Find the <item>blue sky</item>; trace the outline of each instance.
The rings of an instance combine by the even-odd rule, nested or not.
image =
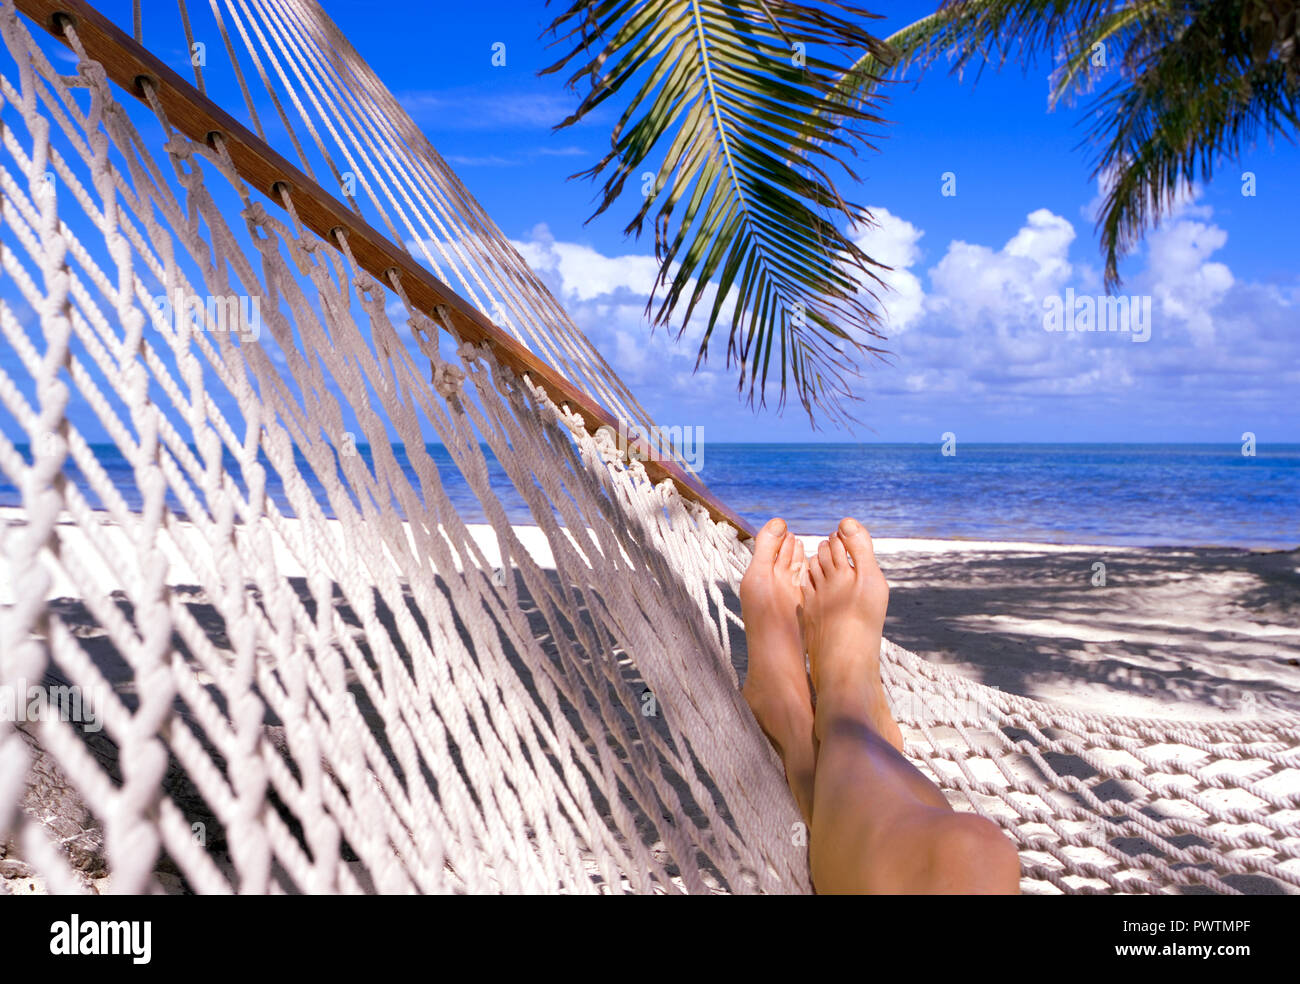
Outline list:
[[[874,210],[882,226],[866,237],[868,247],[899,269],[886,303],[891,364],[867,364],[857,387],[862,440],[929,441],[950,430],[963,439],[1001,441],[1235,441],[1249,429],[1263,442],[1300,440],[1300,333],[1299,151],[1290,143],[1253,148],[1238,166],[1223,162],[1212,184],[1192,190],[1183,206],[1126,264],[1124,294],[1152,297],[1151,339],[1143,345],[1124,335],[1050,334],[1042,329],[1042,298],[1072,288],[1079,294],[1100,295],[1100,258],[1090,212],[1098,193],[1081,140],[1083,109],[1065,106],[1049,113],[1046,61],[1024,72],[1017,66],[962,83],[941,67],[914,84],[892,86],[878,152],[857,162],[863,185],[845,192]],[[557,8],[531,1],[412,7],[399,32],[367,2],[332,0],[327,9],[470,187],[661,423],[702,425],[709,440],[844,440],[843,432],[812,432],[798,408],[754,413],[737,399],[731,374],[718,359],[693,376],[694,345],[649,335],[642,311],[655,268],[652,242],[621,235],[633,208],[615,208],[587,226],[596,188],[567,176],[590,165],[607,143],[612,111],[566,132],[550,130],[577,102],[558,77],[536,75],[555,55],[539,37]],[[906,3],[877,24],[882,35],[933,9],[931,4]],[[957,196],[941,195],[941,174],[956,173]],[[1242,171],[1256,174],[1257,196],[1242,196]],[[506,66],[490,64],[495,42],[506,44]]]
[[[1300,151],[1290,143],[1252,148],[1239,164],[1220,163],[1214,182],[1188,191],[1181,206],[1125,264],[1123,294],[1151,298],[1151,339],[1139,344],[1129,335],[1044,332],[1043,301],[1055,295],[1101,295],[1101,260],[1091,217],[1099,193],[1084,149],[1081,108],[1048,109],[1047,61],[1023,72],[1017,65],[964,83],[940,67],[920,79],[891,86],[876,150],[855,162],[863,184],[841,187],[846,196],[870,207],[879,225],[859,233],[867,252],[896,267],[883,300],[889,362],[866,362],[855,385],[861,426],[853,433],[812,429],[799,407],[754,411],[739,399],[720,347],[703,371],[694,374],[698,318],[678,342],[662,331],[651,337],[643,309],[657,269],[651,241],[622,236],[637,203],[621,203],[588,225],[597,187],[569,176],[592,165],[608,145],[613,106],[573,129],[551,131],[579,102],[560,77],[536,74],[559,55],[541,36],[560,6],[534,2],[409,5],[399,17],[377,16],[373,0],[325,0],[325,8],[657,420],[664,425],[702,427],[706,441],[937,441],[948,431],[963,441],[1201,441],[1237,443],[1248,430],[1262,443],[1300,441],[1300,236]],[[145,43],[177,66],[188,63],[180,34],[153,29],[147,4]],[[905,3],[874,26],[884,36],[934,8],[930,3]],[[130,25],[127,0],[101,0],[111,18]],[[1256,196],[1241,195],[1244,170],[1255,174]],[[941,194],[945,171],[956,175],[956,196]],[[496,44],[505,44],[505,66],[491,64]]]

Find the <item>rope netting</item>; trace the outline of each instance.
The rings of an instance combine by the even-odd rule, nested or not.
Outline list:
[[[617,448],[439,315],[414,306],[397,270],[384,282],[359,266],[346,234],[327,242],[304,225],[287,190],[266,198],[242,179],[221,136],[202,144],[181,134],[146,80],[142,104],[123,98],[68,22],[62,34],[74,57],[60,72],[53,42],[4,0],[0,16],[8,56],[1,72],[0,466],[14,498],[0,513],[0,687],[14,709],[0,725],[0,861],[39,877],[51,891],[148,891],[808,891],[806,838],[776,759],[738,694],[744,647],[734,591],[750,554],[735,533]],[[1290,717],[1206,724],[1083,715],[983,687],[887,644],[883,672],[912,757],[955,804],[998,820],[1020,844],[1026,891],[1278,891],[1300,887],[1300,721]],[[253,126],[272,105],[305,170],[361,190],[350,203],[495,321],[624,420],[653,423],[316,4],[302,0],[211,0],[211,25],[180,5],[186,39],[220,37]],[[195,66],[195,86],[210,93],[221,79],[214,64]],[[222,300],[243,303],[243,321],[223,318]]]

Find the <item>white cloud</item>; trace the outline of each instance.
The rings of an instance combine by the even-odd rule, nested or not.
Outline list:
[[[491,130],[524,128],[549,129],[569,116],[578,103],[571,94],[534,91],[522,89],[484,91],[469,86],[439,90],[416,90],[397,93],[397,100],[414,120],[440,130],[460,129]]]
[[[1071,260],[1071,249],[1096,248],[1091,236],[1081,239],[1072,222],[1046,209],[1034,210],[1001,246],[954,239],[928,269],[921,265],[922,228],[887,208],[872,207],[878,224],[855,238],[869,255],[896,268],[885,275],[891,289],[879,297],[889,316],[891,366],[873,365],[859,386],[861,394],[903,401],[893,412],[976,403],[991,414],[1041,412],[1047,399],[1109,401],[1126,408],[1140,391],[1144,402],[1186,402],[1189,393],[1239,394],[1254,386],[1270,390],[1285,383],[1277,367],[1300,363],[1300,340],[1294,331],[1300,288],[1241,281],[1216,256],[1228,239],[1193,192],[1148,240],[1139,257],[1146,261],[1120,292],[1153,297],[1152,338],[1140,345],[1123,333],[1051,333],[1044,330],[1044,299],[1073,289],[1078,296],[1104,293],[1097,268]],[[705,298],[681,340],[665,330],[651,334],[644,306],[659,268],[652,255],[606,255],[586,244],[557,241],[543,224],[515,245],[646,405],[659,415],[735,411],[734,375],[723,367],[725,324],[717,329],[714,360],[700,373],[692,372],[711,294]]]
[[[981,325],[1002,329],[1012,325],[1031,324],[1041,330],[1042,298],[1060,292],[1067,284],[1073,269],[1068,259],[1068,250],[1076,235],[1070,222],[1042,208],[1028,215],[1025,225],[1000,249],[959,241],[952,242],[943,258],[929,271],[932,287],[930,308],[956,326],[970,328]]]
[[[1209,209],[1185,204],[1147,237],[1149,256],[1148,273],[1154,294],[1164,314],[1184,323],[1198,345],[1209,345],[1215,338],[1214,309],[1234,285],[1234,278],[1227,265],[1208,259],[1227,243],[1227,231],[1207,221],[1197,221],[1199,217],[1209,218]]]
[[[523,163],[520,159],[510,159],[496,155],[477,156],[449,154],[445,159],[450,163],[459,167],[490,167],[513,166]]]
[[[1061,334],[1043,331],[1043,299],[1073,289],[1078,296],[1103,294],[1097,269],[1070,259],[1079,236],[1071,222],[1044,209],[1030,213],[1021,227],[1002,247],[954,240],[928,271],[913,271],[926,286],[921,296],[907,297],[908,330],[892,339],[897,371],[872,374],[871,385],[878,392],[942,400],[944,394],[963,393],[971,401],[996,397],[996,403],[1041,408],[1044,396],[1129,402],[1139,390],[1143,400],[1185,401],[1189,392],[1241,395],[1257,381],[1268,392],[1283,384],[1276,367],[1296,364],[1300,343],[1294,332],[1298,293],[1283,286],[1242,282],[1216,256],[1228,240],[1195,188],[1187,190],[1163,225],[1149,236],[1139,256],[1146,261],[1119,293],[1153,298],[1152,341],[1135,345],[1127,335],[1114,333]],[[919,239],[912,225],[906,242]],[[891,225],[906,221],[890,213]]]
[[[588,156],[590,152],[578,146],[538,146],[531,148],[521,149],[507,156],[498,154],[472,155],[446,154],[445,158],[448,162],[459,167],[510,167],[524,165],[539,158],[556,157],[575,157]]]
[[[715,293],[710,285],[680,338],[676,331],[681,319],[677,315],[671,330],[652,330],[645,306],[658,274],[659,264],[651,253],[608,256],[585,244],[557,241],[544,223],[534,227],[527,240],[512,242],[529,265],[548,286],[575,322],[639,395],[644,386],[678,400],[699,402],[709,398],[714,390],[715,378],[711,370],[692,371]],[[714,351],[720,365],[725,353],[725,333],[729,319],[717,328],[722,347]]]
[[[919,241],[923,234],[922,230],[884,208],[875,208],[870,210],[877,224],[857,234],[853,240],[870,258],[894,269],[878,273],[888,289],[883,292],[877,291],[885,314],[887,331],[901,333],[914,323],[922,312],[924,293],[920,280],[910,269],[920,258]]]
[[[545,224],[541,224],[532,231],[530,240],[513,244],[537,273],[550,273],[558,277],[566,300],[587,301],[623,291],[630,291],[643,297],[649,296],[660,266],[652,255],[605,256],[589,246],[574,243],[556,242]]]

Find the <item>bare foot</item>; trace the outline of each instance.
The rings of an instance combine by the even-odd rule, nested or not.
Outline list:
[[[812,704],[806,669],[799,615],[802,598],[801,585],[805,578],[805,560],[801,542],[787,530],[784,520],[772,519],[758,532],[753,559],[740,584],[740,597],[748,650],[748,670],[742,692],[758,723],[784,761],[787,780],[805,819],[810,821],[815,763]]]
[[[819,710],[829,699],[856,716],[863,716],[881,737],[900,751],[904,748],[901,732],[889,709],[880,674],[879,654],[890,589],[875,559],[869,532],[853,519],[846,517],[809,562],[809,581],[803,589],[803,623]]]

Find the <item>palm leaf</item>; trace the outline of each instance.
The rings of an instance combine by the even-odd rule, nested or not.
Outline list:
[[[1162,34],[1144,37],[1145,48],[1131,52],[1133,84],[1115,84],[1097,103],[1090,140],[1097,149],[1096,173],[1107,173],[1110,183],[1097,221],[1106,258],[1107,287],[1119,284],[1118,262],[1176,201],[1179,191],[1197,180],[1209,180],[1219,159],[1239,160],[1243,151],[1264,134],[1286,134],[1300,128],[1300,94],[1286,64],[1276,59],[1258,61],[1251,36],[1238,30],[1240,12],[1225,4],[1204,6],[1191,21],[1167,21]]]
[[[833,96],[839,104],[852,105],[870,97],[884,79],[914,65],[925,69],[945,53],[953,59],[952,72],[960,74],[973,62],[1001,66],[1008,60],[1029,61],[1041,48],[1054,48],[1066,38],[1086,35],[1111,4],[1094,0],[945,0],[935,12],[884,38],[885,52],[865,51],[854,64],[836,83]]]
[[[593,219],[619,200],[629,179],[639,186],[643,167],[654,173],[653,186],[624,231],[639,236],[652,220],[659,274],[646,311],[655,327],[676,322],[679,337],[697,310],[707,318],[695,366],[705,364],[719,324],[726,329],[726,366],[737,370],[739,390],[753,406],[765,405],[769,384],[777,386],[781,408],[791,393],[813,420],[819,412],[838,425],[852,421],[850,381],[865,357],[881,354],[878,316],[871,302],[881,268],[841,228],[871,222],[868,212],[842,198],[828,172],[856,181],[848,159],[871,146],[867,130],[883,122],[869,103],[831,116],[827,94],[857,51],[881,49],[880,42],[848,18],[865,21],[873,15],[836,3],[810,5],[766,0],[576,0],[549,28],[569,52],[545,72],[569,71],[567,83],[583,92],[582,102],[561,127],[574,124],[617,95],[622,105],[607,154],[581,176],[605,179]],[[717,284],[712,304],[703,304],[711,284]],[[804,64],[796,64],[796,45],[802,46]]]
[[[1095,148],[1093,176],[1108,182],[1097,227],[1110,290],[1119,285],[1119,262],[1174,204],[1181,189],[1197,179],[1208,180],[1220,156],[1238,160],[1245,147],[1260,136],[1289,136],[1297,127],[1297,98],[1300,93],[1300,2],[1292,0],[946,0],[935,13],[886,38],[887,53],[867,52],[836,83],[833,100],[846,109],[871,98],[882,80],[908,65],[928,66],[946,51],[958,73],[973,63],[1001,66],[1012,59],[1027,67],[1045,51],[1059,61],[1053,76],[1052,103],[1092,87],[1099,73],[1092,72],[1091,54],[1097,42],[1122,52],[1117,80],[1091,108],[1088,143]]]
[[[1112,45],[1132,52],[1133,46],[1140,46],[1142,37],[1147,35],[1153,22],[1167,17],[1169,0],[1131,0],[1083,26],[1067,47],[1064,62],[1054,75],[1051,98],[1053,106],[1076,91],[1087,88],[1092,82],[1092,53],[1096,45]],[[1131,73],[1134,66],[1128,64]]]

